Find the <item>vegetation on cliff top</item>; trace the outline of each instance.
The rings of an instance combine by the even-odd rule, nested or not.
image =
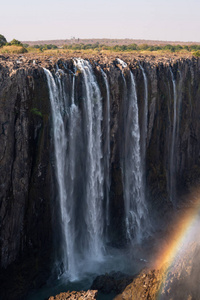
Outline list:
[[[24,53],[28,52],[26,48],[25,48],[21,42],[15,39],[8,43],[6,39],[3,35],[0,34],[0,53],[5,54],[3,53],[14,54],[12,53],[17,54]]]
[[[0,33],[0,47],[1,47],[7,43],[7,42],[6,38],[2,35]]]
[[[162,45],[142,44],[135,44],[135,43],[127,45],[121,45],[117,44],[112,46],[99,43],[99,42],[89,44],[79,43],[66,44],[61,47],[59,47],[53,44],[46,44],[29,46],[29,44],[23,44],[19,41],[15,39],[8,43],[5,37],[0,34],[0,53],[9,53],[7,54],[15,53],[19,54],[20,53],[24,53],[28,52],[33,53],[39,53],[43,52],[52,54],[57,54],[61,52],[69,52],[78,51],[90,53],[94,52],[97,53],[103,52],[112,53],[122,52],[123,53],[147,52],[152,53],[189,53],[197,57],[200,57],[200,45],[196,44],[181,45],[177,44],[177,45],[166,44]]]
[[[141,51],[160,51],[162,50],[172,52],[188,51],[189,52],[200,50],[200,45],[195,45],[197,44],[191,45],[173,45],[169,44],[165,45],[153,45],[143,44],[139,45],[135,44],[125,45],[119,45],[109,46],[97,43],[94,44],[77,44],[65,45],[64,44],[63,49],[82,50],[86,50],[90,49],[97,50],[110,50],[114,52],[120,52]]]

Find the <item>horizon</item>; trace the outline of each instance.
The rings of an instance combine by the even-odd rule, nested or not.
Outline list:
[[[157,40],[153,39],[137,38],[115,38],[101,37],[103,38],[93,37],[84,38],[76,37],[72,37],[70,38],[63,38],[49,39],[31,40],[21,40],[21,42],[38,42],[61,41],[68,41],[75,40],[75,44],[76,42],[76,40],[84,40],[82,41],[91,40],[107,40],[111,41],[115,40],[119,41],[122,40],[139,41],[143,42],[144,41],[148,42],[173,43],[185,43],[183,44],[192,43],[200,43],[200,41],[188,40],[189,41],[177,40]]]

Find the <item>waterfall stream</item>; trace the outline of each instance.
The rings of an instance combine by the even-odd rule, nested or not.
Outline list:
[[[141,156],[144,166],[144,170],[145,172],[146,151],[147,133],[148,123],[147,125],[148,117],[148,83],[146,74],[143,67],[140,65],[139,65],[143,75],[144,81],[144,104],[142,124],[141,133]]]
[[[126,82],[125,86],[127,95],[125,100],[124,115],[124,133],[125,137],[124,142],[123,164],[122,162],[123,170],[123,174],[125,213],[125,217],[127,238],[133,243],[136,242],[140,243],[144,235],[145,230],[146,232],[145,224],[148,223],[148,212],[145,201],[145,192],[143,171],[141,155],[140,140],[139,116],[138,111],[138,102],[137,98],[136,85],[134,77],[130,70],[130,83]],[[118,59],[118,61],[122,66],[124,68],[128,67],[126,63]]]
[[[105,112],[106,110],[105,117],[105,133],[104,152],[104,169],[105,187],[106,207],[106,229],[107,229],[110,223],[109,214],[110,209],[109,206],[109,200],[110,194],[109,196],[110,188],[110,91],[109,87],[108,80],[106,73],[101,69],[102,74],[103,78],[106,88],[106,99]]]
[[[176,83],[173,72],[172,71],[170,67],[170,73],[172,78],[173,88],[173,116],[172,133],[171,144],[169,162],[169,194],[171,202],[175,205],[176,203],[176,195],[175,184],[176,186],[175,179],[175,175],[176,167],[175,156],[176,136],[177,116],[177,98]]]
[[[144,192],[142,163],[141,159],[140,138],[140,134],[138,114],[138,109],[136,87],[134,77],[130,71],[131,84],[128,95],[128,99],[129,107],[127,107],[127,121],[125,131],[125,165],[124,175],[125,206],[126,220],[127,232],[128,238],[132,241],[136,240],[138,242],[142,241],[144,230],[143,224],[144,220],[147,216],[147,210],[145,202],[145,196]]]
[[[62,239],[60,254],[60,273],[66,275],[71,282],[81,277],[85,265],[91,264],[93,270],[95,264],[104,260],[107,254],[106,245],[109,240],[107,229],[110,223],[109,214],[110,170],[110,91],[107,74],[100,68],[106,92],[104,102],[91,64],[86,60],[75,58],[72,63],[76,73],[68,72],[66,65],[64,66],[66,73],[57,66],[55,76],[49,70],[44,69],[47,79],[52,112],[54,145],[55,153],[55,167],[57,182],[61,222],[60,223]],[[122,71],[126,93],[124,101],[124,111],[126,116],[124,120],[124,140],[123,144],[124,158],[122,165],[124,192],[126,238],[132,243],[141,241],[145,232],[145,219],[148,215],[145,200],[145,193],[140,142],[140,134],[136,86],[133,74],[130,70],[130,77],[128,82]],[[145,98],[144,119],[147,115],[147,90],[145,90]],[[144,144],[146,141],[146,122],[145,120],[144,137]],[[81,82],[76,80],[77,74],[80,74]],[[127,64],[119,60],[125,69]],[[145,80],[145,89],[147,84]]]
[[[46,69],[43,69],[46,75],[49,88],[49,94],[51,103],[53,122],[53,130],[55,153],[55,158],[56,174],[58,185],[59,199],[61,216],[62,232],[63,237],[62,242],[62,256],[63,272],[68,271],[71,280],[72,279],[76,278],[76,265],[74,253],[75,251],[75,220],[73,200],[74,166],[74,153],[73,151],[74,141],[76,137],[75,132],[76,124],[76,120],[78,116],[78,109],[73,103],[70,108],[69,116],[70,122],[70,133],[68,138],[65,125],[65,114],[64,114],[66,102],[64,97],[65,93],[62,88],[62,83],[59,77],[59,72],[56,73],[56,81],[50,71]],[[71,243],[68,243],[69,239]],[[69,149],[67,149],[69,145]]]
[[[76,59],[74,62],[76,67],[82,72],[84,81],[84,92],[85,96],[84,103],[85,127],[86,137],[86,160],[85,197],[85,205],[84,209],[85,221],[87,225],[88,243],[87,247],[88,255],[94,257],[94,258],[102,256],[103,244],[103,187],[104,180],[103,175],[102,157],[102,136],[101,123],[103,118],[102,113],[102,100],[99,88],[92,70],[90,63],[81,59]]]
[[[87,259],[94,260],[101,260],[103,255],[104,248],[103,241],[103,194],[104,178],[102,158],[102,132],[101,128],[102,116],[102,100],[99,88],[90,63],[81,59],[76,59],[74,62],[75,67],[81,71],[83,76],[83,110],[81,114],[75,103],[75,76],[72,77],[72,86],[70,107],[65,107],[66,101],[64,96],[66,92],[63,88],[64,84],[63,81],[65,77],[59,75],[62,71],[57,71],[54,78],[50,71],[44,69],[47,78],[52,111],[54,134],[55,159],[56,167],[56,175],[58,184],[61,219],[61,224],[63,236],[62,247],[62,259],[63,268],[71,280],[75,280],[79,275],[80,263]]]

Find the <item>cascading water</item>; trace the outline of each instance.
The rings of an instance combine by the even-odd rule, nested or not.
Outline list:
[[[75,66],[82,72],[84,83],[84,92],[85,96],[84,103],[85,125],[87,149],[86,150],[86,176],[87,176],[85,192],[85,221],[87,225],[88,243],[87,248],[89,257],[102,258],[103,248],[103,186],[104,182],[102,160],[102,136],[101,123],[103,118],[102,113],[102,100],[100,90],[97,83],[91,66],[89,62],[81,59],[75,59],[74,62]]]
[[[177,123],[176,138],[178,139],[179,132],[180,126],[180,116],[181,112],[182,96],[183,81],[183,77],[181,72],[180,70],[178,71],[180,78],[178,88],[178,92],[177,103],[178,101],[177,105],[178,103],[177,107],[178,105],[177,112]]]
[[[145,201],[145,190],[140,135],[138,107],[135,79],[131,71],[125,73],[123,69],[127,67],[126,63],[120,60],[124,85],[122,96],[124,118],[122,140],[120,144],[122,157],[121,164],[123,179],[126,236],[129,243],[127,248],[122,237],[119,242],[124,244],[124,249],[118,249],[112,246],[112,234],[108,228],[112,228],[110,221],[110,185],[111,181],[110,166],[110,157],[111,153],[110,142],[110,96],[112,92],[109,86],[107,75],[101,68],[101,79],[104,85],[98,85],[92,66],[88,61],[81,59],[73,59],[73,65],[69,63],[69,68],[63,63],[63,70],[59,69],[60,64],[56,66],[56,71],[53,75],[49,70],[44,69],[47,80],[51,105],[53,125],[53,138],[55,157],[55,169],[57,181],[57,196],[60,210],[58,216],[60,231],[58,239],[56,268],[59,274],[57,283],[61,289],[60,283],[67,282],[68,286],[77,288],[89,286],[95,275],[103,274],[114,270],[132,274],[138,271],[145,263],[146,252],[137,251],[135,244],[140,243],[146,235],[149,224],[148,210]],[[146,142],[146,129],[144,128],[144,142]],[[147,90],[144,97],[146,102],[148,97]],[[145,107],[144,117],[147,117]],[[144,76],[145,88],[147,83]],[[104,89],[101,94],[100,88]]]
[[[128,96],[129,102],[129,106],[127,118],[127,122],[125,144],[125,171],[124,169],[125,178],[126,212],[127,231],[130,239],[133,240],[134,236],[139,243],[144,235],[143,229],[144,231],[143,223],[145,217],[147,220],[147,211],[144,194],[143,175],[142,165],[141,161],[140,144],[140,135],[138,115],[138,110],[136,88],[135,81],[132,73],[130,71],[131,85]]]
[[[62,230],[63,237],[62,242],[62,256],[63,272],[67,271],[71,279],[76,278],[76,266],[74,253],[75,251],[75,237],[73,199],[72,193],[73,191],[73,176],[69,176],[69,170],[72,174],[74,169],[73,166],[67,166],[71,162],[67,157],[67,147],[69,144],[71,149],[72,149],[75,136],[74,131],[76,120],[78,113],[78,109],[73,103],[71,106],[69,119],[71,124],[70,128],[74,135],[69,135],[70,144],[67,138],[67,134],[65,124],[65,119],[66,117],[64,113],[67,109],[66,105],[65,92],[62,87],[62,83],[59,74],[59,70],[56,74],[56,82],[50,71],[46,69],[43,69],[46,75],[49,88],[49,93],[51,104],[53,121],[55,156],[56,175],[58,184],[58,188],[61,218]],[[73,151],[69,150],[69,158],[70,160],[70,155],[73,155]],[[66,179],[69,179],[68,184],[66,184]]]
[[[66,107],[65,90],[63,89],[65,76],[59,76],[61,70],[58,70],[55,75],[55,79],[49,70],[44,69],[47,78],[53,118],[54,138],[56,173],[58,185],[61,217],[61,224],[63,236],[63,240],[62,244],[63,250],[61,259],[64,271],[69,276],[70,280],[74,280],[79,276],[80,266],[88,258],[91,260],[98,260],[102,258],[104,248],[103,241],[103,192],[104,180],[102,156],[102,139],[101,135],[102,109],[102,101],[100,91],[98,86],[90,64],[86,61],[80,59],[76,59],[73,64],[82,72],[84,81],[83,90],[83,110],[81,114],[75,102],[75,76],[73,75],[70,107]]]
[[[90,63],[82,59],[74,59],[73,64],[76,71],[75,75],[64,66],[66,73],[58,67],[54,76],[49,70],[44,69],[47,79],[52,111],[54,140],[56,177],[58,185],[58,194],[60,209],[62,241],[62,250],[59,259],[60,271],[68,276],[70,281],[80,279],[84,272],[83,270],[89,263],[94,265],[106,259],[105,241],[110,242],[106,229],[109,225],[110,156],[110,90],[106,73],[101,69],[102,76],[106,90],[104,106],[99,86]],[[123,148],[124,154],[124,159],[122,163],[126,226],[127,237],[132,243],[141,241],[144,234],[145,224],[148,214],[146,206],[141,155],[139,121],[136,89],[134,75],[130,71],[130,78],[129,82],[123,75],[125,89],[124,108],[125,115]],[[119,61],[125,69],[127,65],[123,61]],[[103,106],[104,108],[104,121],[103,118]],[[76,81],[78,75],[80,80]]]
[[[141,135],[141,155],[142,161],[144,165],[144,170],[145,170],[146,152],[146,148],[147,134],[147,130],[148,112],[148,83],[146,74],[143,67],[140,65],[139,65],[143,75],[144,81],[144,104],[142,124]]]
[[[107,229],[110,223],[109,216],[109,203],[110,179],[110,92],[109,88],[108,79],[106,74],[101,68],[101,71],[106,88],[106,94],[105,121],[105,133],[104,152],[104,168],[105,188],[106,208],[106,229]]]
[[[125,140],[124,138],[123,161],[122,166],[124,191],[125,205],[125,212],[126,224],[127,238],[132,242],[140,242],[144,236],[144,232],[146,228],[144,226],[148,219],[148,213],[145,201],[145,194],[143,178],[143,170],[141,158],[140,139],[140,132],[139,123],[138,108],[136,88],[134,77],[130,70],[130,84],[126,83],[125,87],[127,95],[125,100],[124,111],[124,130]],[[124,69],[128,65],[122,61],[117,59]]]
[[[172,71],[170,67],[170,73],[172,78],[173,88],[173,119],[171,145],[170,149],[169,166],[169,193],[170,199],[174,206],[175,204],[176,206],[176,197],[175,184],[176,186],[175,179],[175,170],[176,172],[175,164],[176,166],[175,157],[175,150],[176,138],[176,134],[177,114],[177,98],[176,83],[173,72]]]

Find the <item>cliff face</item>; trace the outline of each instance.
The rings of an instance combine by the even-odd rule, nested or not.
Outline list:
[[[41,266],[46,264],[44,263],[49,260],[49,249],[51,252],[51,238],[52,234],[51,215],[51,183],[52,175],[50,163],[51,159],[51,144],[49,120],[49,107],[48,92],[45,77],[41,68],[22,68],[18,69],[1,67],[0,74],[0,106],[1,124],[0,147],[1,164],[0,193],[0,244],[1,282],[7,291],[9,291],[9,286],[10,278],[14,277],[13,286],[18,286],[19,290],[24,288],[24,283],[30,276],[28,270],[31,270],[32,275],[41,271]],[[16,266],[12,266],[15,261]],[[17,294],[13,297],[17,298]]]
[[[53,228],[52,224],[56,219],[56,189],[54,153],[52,138],[52,122],[48,86],[42,65],[55,73],[55,63],[48,58],[34,61],[27,58],[5,58],[1,57],[0,62],[0,171],[0,261],[3,286],[7,291],[7,279],[13,271],[21,275],[15,277],[15,285],[21,286],[22,294],[31,287],[37,286],[44,278],[43,274],[49,274],[53,249]],[[102,80],[101,67],[107,75],[110,93],[110,168],[111,176],[109,202],[109,215],[110,221],[108,230],[111,242],[115,245],[121,244],[124,236],[124,194],[121,164],[123,156],[122,145],[124,137],[124,108],[125,90],[124,79],[129,85],[131,69],[135,78],[139,110],[139,121],[141,129],[144,118],[144,98],[145,84],[141,66],[143,67],[147,78],[148,92],[148,105],[145,175],[147,201],[152,215],[163,215],[181,202],[181,195],[187,193],[190,187],[198,183],[200,176],[200,125],[199,121],[200,105],[200,61],[196,59],[177,59],[170,63],[168,60],[148,60],[140,57],[140,62],[131,57],[122,58],[129,64],[124,70],[115,58],[95,58],[98,64],[91,62],[102,96],[106,94],[105,87]],[[63,69],[68,79],[66,85],[72,84],[69,77],[73,67],[71,59],[63,59],[58,62],[58,66]],[[76,102],[81,107],[81,87],[76,92]],[[77,85],[83,81],[82,74],[78,72],[76,76]],[[62,61],[68,64],[68,71],[64,70]],[[103,115],[106,115],[106,106],[103,102]],[[105,123],[103,118],[102,125],[103,135],[105,130]],[[32,282],[33,277],[38,278]],[[18,297],[14,294],[13,299]]]
[[[144,120],[144,109],[145,87],[144,77],[140,65],[143,66],[147,78],[148,92],[147,134],[146,147],[146,167],[145,165],[147,199],[152,216],[156,214],[162,219],[164,215],[174,207],[181,206],[182,200],[182,196],[188,193],[191,187],[198,185],[200,176],[199,169],[200,164],[199,155],[200,145],[199,141],[200,127],[199,119],[200,103],[199,104],[200,94],[199,82],[200,80],[200,65],[199,60],[193,59],[179,60],[171,62],[133,61],[128,65],[135,77],[139,110],[139,118],[141,133],[141,143],[142,141],[142,128]],[[123,200],[123,190],[122,177],[120,163],[120,151],[124,133],[123,118],[124,120],[123,109],[124,103],[123,82],[120,67],[115,61],[115,66],[109,66],[107,74],[109,78],[111,101],[111,188],[110,196],[111,208],[115,207],[118,211],[112,210],[111,212],[112,220],[111,224],[115,224],[113,228],[116,228],[119,221],[118,216],[123,214],[124,207]],[[129,71],[128,69],[123,72],[125,77],[129,81]],[[173,190],[170,192],[170,182],[172,180]],[[173,78],[175,82],[175,94],[174,96]],[[174,144],[172,149],[172,141],[174,138]],[[177,102],[174,108],[174,101]]]
[[[166,203],[170,204],[170,175],[173,180],[174,188],[174,204],[177,205],[181,202],[181,196],[190,190],[188,189],[199,181],[199,133],[200,127],[198,117],[200,108],[199,103],[200,92],[199,87],[200,74],[199,71],[199,61],[195,60],[176,61],[172,66],[159,64],[154,70],[150,65],[144,65],[148,80],[148,89],[149,93],[148,102],[148,110],[149,114],[148,121],[147,146],[147,181],[149,194],[153,205],[159,209]],[[174,95],[172,75],[173,71],[176,95]],[[176,97],[176,108],[174,111],[174,100]],[[172,141],[174,137],[174,144],[172,150]]]

